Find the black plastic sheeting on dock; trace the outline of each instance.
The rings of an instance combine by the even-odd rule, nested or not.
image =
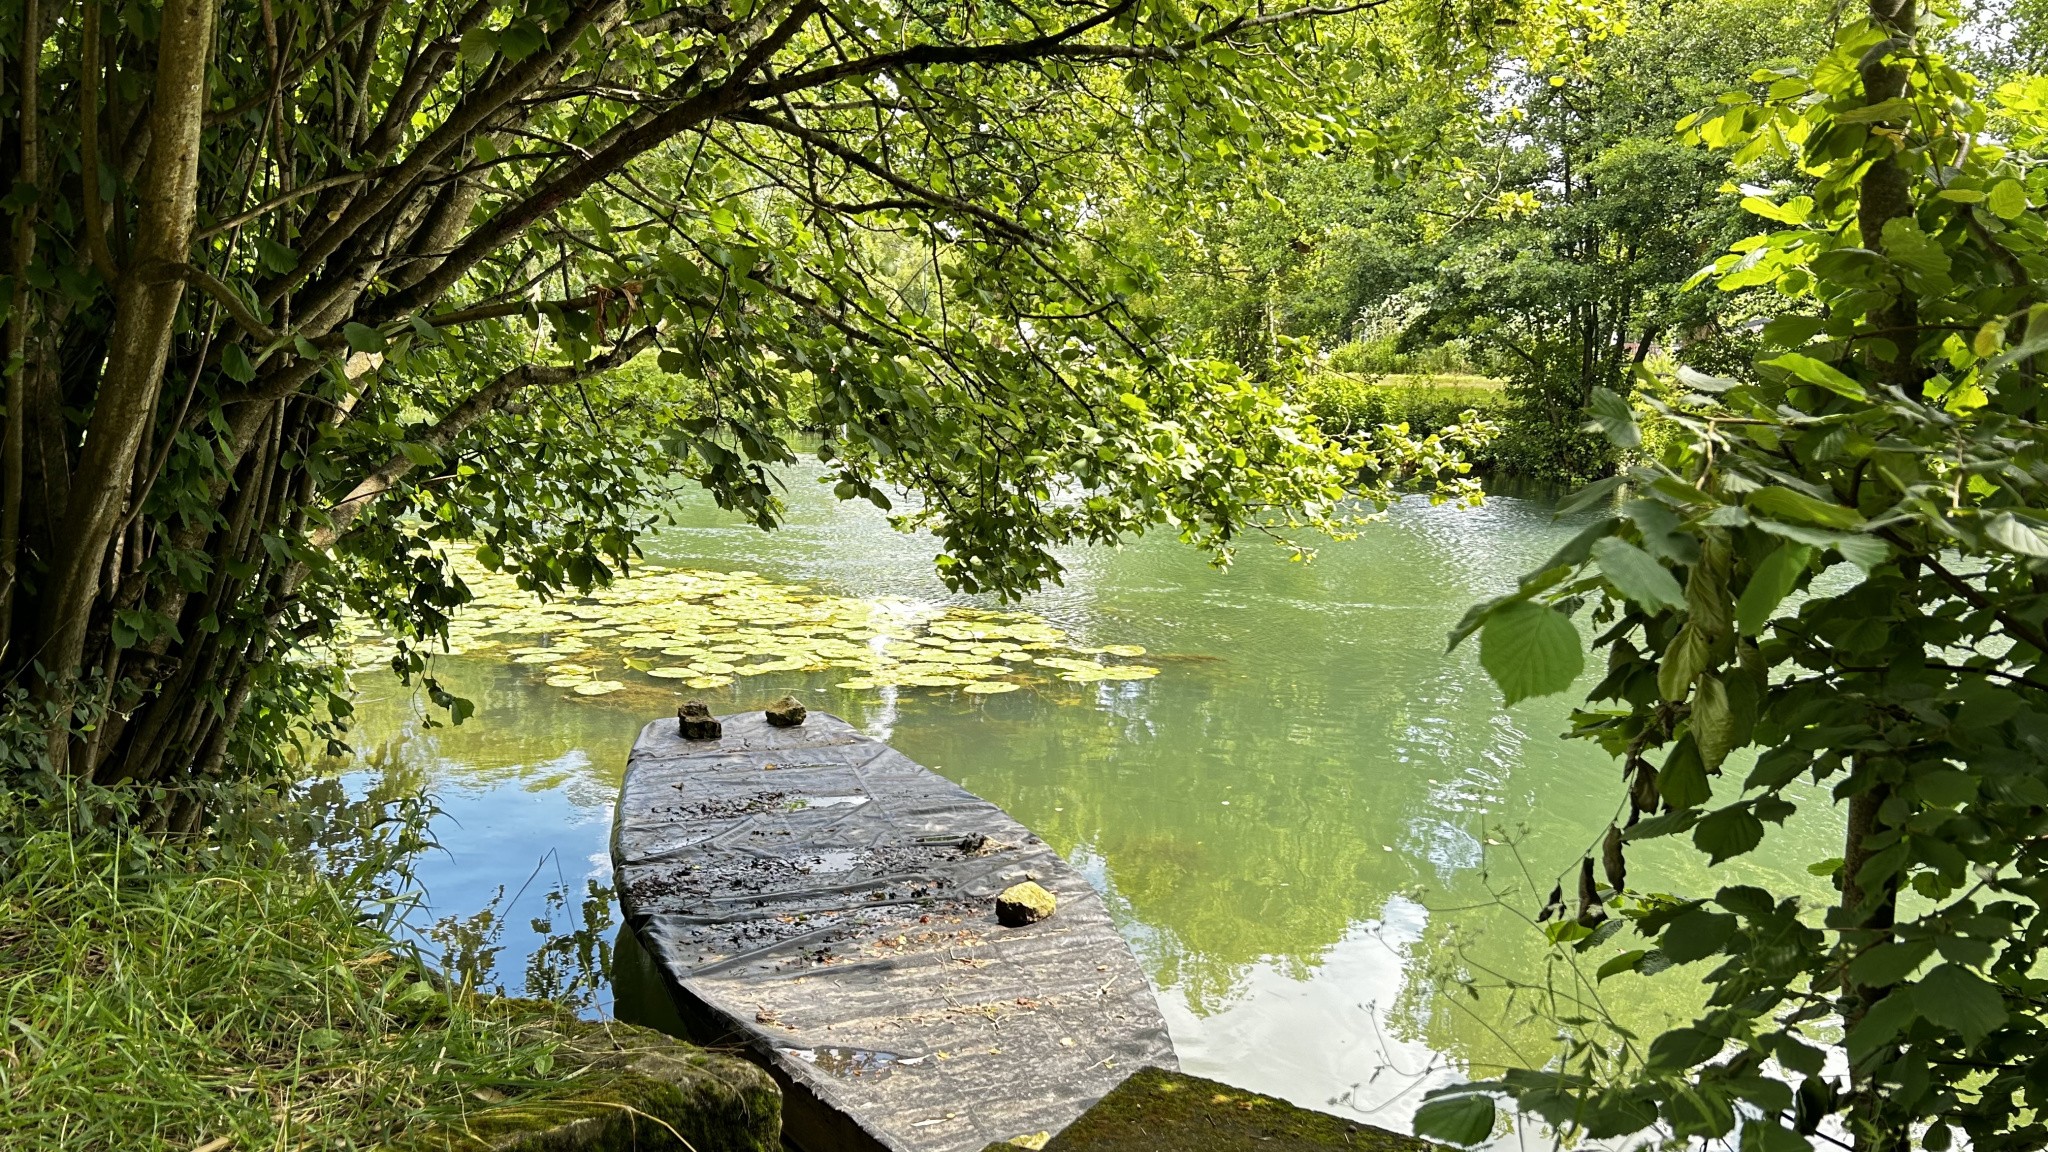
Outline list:
[[[647,725],[634,748],[620,796],[613,841],[619,896],[628,921],[697,1040],[743,1044],[785,1084],[785,1131],[805,1152],[878,1147],[904,1152],[975,1150],[1015,1136],[1057,1131],[1144,1065],[1178,1067],[1149,985],[1093,888],[1046,844],[997,808],[831,716],[815,713],[800,728],[773,729],[758,712],[725,717],[721,741],[684,741],[673,719]],[[1028,878],[1055,892],[1060,907],[1051,919],[1016,929],[997,924],[995,894]]]

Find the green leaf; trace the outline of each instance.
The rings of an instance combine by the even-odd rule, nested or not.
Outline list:
[[[1647,1064],[1650,1069],[1665,1071],[1679,1071],[1692,1067],[1716,1056],[1725,1045],[1724,1039],[1694,1028],[1677,1028],[1658,1036],[1650,1045]]]
[[[473,66],[480,66],[488,62],[496,51],[496,33],[480,25],[472,27],[462,35],[458,48],[458,55],[462,61]]]
[[[255,377],[255,369],[246,352],[239,344],[229,343],[222,347],[220,355],[220,366],[223,373],[237,382],[246,383]]]
[[[1555,510],[1553,518],[1563,518],[1590,507],[1610,497],[1627,482],[1627,476],[1616,474],[1591,483],[1573,493],[1568,499]]]
[[[1804,1075],[1813,1075],[1822,1071],[1826,1064],[1827,1052],[1822,1048],[1803,1043],[1786,1034],[1781,1033],[1773,1040],[1766,1040],[1779,1063],[1789,1070]]]
[[[1759,363],[1764,366],[1775,367],[1807,383],[1821,387],[1844,397],[1860,401],[1869,399],[1863,386],[1831,365],[1804,354],[1787,353]]]
[[[1867,987],[1883,987],[1898,983],[1913,973],[1934,952],[1934,943],[1931,939],[1907,942],[1888,942],[1875,945],[1861,954],[1848,967],[1848,977],[1855,984]]]
[[[1740,1152],[1812,1152],[1813,1146],[1808,1139],[1784,1127],[1773,1118],[1746,1118],[1741,1129]]]
[[[1698,391],[1716,394],[1724,393],[1739,385],[1740,381],[1732,378],[1717,376],[1705,373],[1686,365],[1682,365],[1677,368],[1675,375],[1682,385]]]
[[[1611,976],[1625,972],[1634,972],[1638,964],[1648,952],[1644,949],[1634,949],[1619,954],[1609,959],[1598,968],[1596,974],[1596,981],[1603,981]]]
[[[1527,698],[1552,694],[1569,688],[1583,669],[1584,656],[1578,632],[1568,617],[1551,608],[1524,600],[1503,605],[1488,616],[1480,634],[1480,662],[1502,691],[1509,705]]]
[[[1658,670],[1658,687],[1663,699],[1676,703],[1684,700],[1694,680],[1708,665],[1711,642],[1705,633],[1691,621],[1684,625],[1663,654]]]
[[[1779,605],[1794,587],[1799,576],[1811,562],[1813,550],[1810,546],[1787,542],[1774,550],[1756,569],[1737,600],[1735,616],[1739,631],[1745,635],[1757,635]]]
[[[1911,99],[1892,97],[1875,103],[1845,110],[1836,114],[1834,118],[1843,123],[1870,123],[1883,122],[1910,123],[1918,108]]]
[[[1762,841],[1764,831],[1762,823],[1747,806],[1738,805],[1722,809],[1708,815],[1695,827],[1693,839],[1696,847],[1710,855],[1710,866],[1751,851]]]
[[[1591,549],[1592,557],[1606,578],[1626,596],[1652,614],[1663,608],[1682,608],[1685,602],[1682,588],[1669,570],[1646,552],[1623,540],[1610,536],[1598,541]]]
[[[2048,304],[2035,304],[2028,309],[2025,326],[2020,341],[2002,353],[1990,363],[1989,370],[2001,369],[2020,360],[2048,350]]]
[[[1912,793],[1925,803],[1937,807],[1955,807],[1974,801],[1978,793],[1977,783],[1973,774],[1958,769],[1930,768],[1916,773],[1911,780]]]
[[[1915,999],[1923,1016],[1933,1022],[1956,1032],[1973,1046],[2008,1021],[2008,1014],[1999,988],[1968,969],[1953,963],[1943,963],[1930,972],[1915,985]]]
[[[1612,533],[1619,523],[1617,518],[1609,516],[1601,518],[1586,526],[1556,552],[1530,576],[1524,576],[1520,588],[1524,592],[1532,591],[1532,582],[1542,574],[1552,573],[1560,569],[1574,569],[1593,555],[1597,545]],[[1548,587],[1547,582],[1539,587]]]
[[[1719,768],[1734,745],[1736,723],[1726,687],[1717,676],[1706,674],[1699,677],[1697,690],[1693,696],[1690,731],[1698,745],[1701,758],[1707,769]]]
[[[1985,526],[1985,535],[1997,544],[2017,554],[2048,558],[2048,536],[2034,525],[2010,512],[2001,512]]]
[[[516,61],[526,58],[546,45],[547,39],[544,31],[532,19],[522,18],[512,22],[497,35],[497,49],[510,60]]]
[[[344,336],[348,344],[354,351],[368,353],[381,353],[387,350],[388,342],[380,330],[358,323],[350,322],[344,325]]]
[[[1795,315],[1784,315],[1771,320],[1764,325],[1761,335],[1764,342],[1769,346],[1787,348],[1805,344],[1825,327],[1825,321],[1818,317]]]
[[[1858,1064],[1889,1042],[1919,1014],[1918,996],[1913,985],[1898,985],[1871,1007],[1862,1019],[1845,1036],[1845,1045],[1852,1064]]]
[[[1675,811],[1701,806],[1711,799],[1711,787],[1706,774],[1706,768],[1694,737],[1688,731],[1673,747],[1658,775],[1658,791],[1668,808]]]
[[[1609,389],[1596,386],[1592,391],[1589,407],[1593,425],[1606,436],[1611,443],[1625,450],[1640,447],[1641,434],[1628,403],[1623,397]]]
[[[1696,908],[1677,917],[1665,929],[1660,939],[1660,949],[1673,963],[1687,963],[1705,958],[1722,950],[1732,938],[1738,925],[1737,918],[1729,914],[1712,912]]]
[[[1938,241],[1921,230],[1915,218],[1906,214],[1887,221],[1882,230],[1885,254],[1896,263],[1923,277],[1946,279],[1952,267],[1951,258]]]
[[[1456,1095],[1434,1096],[1424,1101],[1411,1120],[1415,1135],[1454,1144],[1469,1145],[1481,1143],[1491,1136],[1495,1121],[1495,1104],[1492,1098],[1483,1094],[1465,1093]]]
[[[1751,508],[1767,516],[1814,524],[1837,530],[1848,530],[1860,527],[1867,521],[1856,510],[1816,498],[1790,488],[1779,486],[1762,487],[1748,495],[1747,502]]]
[[[1796,197],[1781,205],[1758,196],[1747,196],[1739,204],[1745,210],[1767,219],[1796,226],[1805,223],[1814,206],[1813,198],[1806,196]]]
[[[1987,205],[1996,216],[2007,221],[2018,219],[2028,208],[2028,199],[2024,186],[2019,180],[2007,178],[2000,181],[1992,187],[1987,198]]]
[[[1849,535],[1833,540],[1830,545],[1844,559],[1867,573],[1886,560],[1890,554],[1890,546],[1883,541],[1871,536]]]
[[[259,261],[268,271],[279,274],[289,273],[298,266],[298,254],[288,247],[264,237],[258,236],[255,241]]]

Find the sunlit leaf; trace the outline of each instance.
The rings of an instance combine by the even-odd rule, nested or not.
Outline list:
[[[1584,655],[1579,635],[1569,618],[1554,609],[1527,601],[1516,601],[1491,613],[1480,632],[1480,662],[1511,704],[1527,698],[1555,693],[1569,688],[1583,669]]]

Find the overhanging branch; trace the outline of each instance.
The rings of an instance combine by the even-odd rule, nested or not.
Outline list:
[[[534,387],[565,385],[619,366],[652,345],[658,330],[648,325],[604,354],[577,365],[549,365],[527,364],[506,371],[453,406],[438,422],[409,441],[407,446],[439,456],[465,431],[518,393]],[[371,503],[398,485],[416,466],[414,456],[399,450],[359,481],[328,512],[328,522],[309,534],[309,545],[318,552],[332,548]]]

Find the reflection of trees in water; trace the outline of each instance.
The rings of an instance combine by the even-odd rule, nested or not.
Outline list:
[[[1544,1067],[1561,1049],[1565,1033],[1609,1046],[1618,1041],[1609,1024],[1619,1025],[1640,1038],[1691,1022],[1703,1008],[1708,988],[1699,980],[1708,964],[1651,979],[1629,972],[1598,980],[1599,965],[1623,951],[1656,946],[1627,926],[1589,951],[1552,947],[1534,916],[1563,870],[1568,895],[1579,857],[1570,851],[1579,828],[1603,828],[1615,774],[1602,770],[1597,790],[1572,791],[1568,782],[1552,781],[1563,802],[1553,806],[1579,822],[1576,828],[1554,819],[1532,827],[1509,819],[1489,819],[1485,865],[1425,899],[1432,911],[1422,935],[1406,948],[1408,978],[1393,1005],[1393,1021],[1404,1037],[1459,1056],[1473,1074],[1484,1075],[1501,1065]],[[1794,828],[1771,848],[1710,869],[1679,845],[1653,841],[1632,847],[1629,863],[1630,885],[1640,890],[1698,897],[1726,885],[1756,884],[1806,894],[1808,908],[1826,907],[1826,882],[1808,875],[1804,864],[1841,843],[1840,814],[1820,806],[1805,827]]]
[[[540,905],[517,942],[524,950],[519,994],[556,1000],[587,1016],[595,1014],[607,996],[615,918],[613,889],[593,878],[542,880],[542,872],[556,853],[541,855],[524,885],[511,893],[503,883],[490,892],[450,892],[451,903],[471,910],[434,916],[433,895],[419,880],[421,855],[443,848],[435,792],[451,761],[439,755],[433,737],[405,731],[342,757],[329,757],[322,765],[328,772],[308,779],[280,802],[292,806],[291,828],[303,829],[299,846],[312,852],[325,870],[336,873],[369,868],[378,873],[370,889],[392,914],[391,930],[438,959],[439,971],[454,981],[501,996],[509,990],[498,959],[508,946],[503,936],[515,908]]]
[[[1105,554],[1060,599],[1088,618],[1059,619],[1080,634],[1146,642],[1164,674],[1144,684],[1050,685],[977,701],[946,691],[810,692],[842,676],[767,675],[704,694],[720,712],[756,706],[788,690],[864,729],[881,722],[900,749],[1002,806],[1113,887],[1112,899],[1152,977],[1207,1015],[1238,997],[1255,964],[1306,979],[1357,925],[1383,917],[1390,895],[1414,891],[1432,909],[1482,903],[1477,865],[1491,826],[1526,823],[1553,870],[1605,826],[1614,773],[1600,752],[1552,738],[1564,725],[1561,699],[1503,711],[1466,651],[1446,661],[1442,636],[1469,602],[1490,591],[1482,576],[1528,568],[1566,532],[1532,509],[1500,501],[1479,513],[1410,509],[1305,567],[1249,555],[1226,577],[1164,542]],[[645,721],[673,706],[663,697],[582,699],[539,687],[525,671],[475,659],[447,659],[439,671],[451,688],[479,702],[479,716],[461,727],[426,730],[404,753],[418,776],[445,790],[563,788],[579,807],[609,808],[632,741]],[[1485,1062],[1505,1051],[1496,1032],[1541,1050],[1552,1032],[1502,995],[1451,1004],[1420,977],[1474,958],[1524,979],[1542,970],[1541,938],[1488,912],[1429,915],[1407,950],[1410,974],[1401,987],[1356,989],[1359,1000],[1398,1001],[1397,1030],[1440,1051]],[[402,689],[380,684],[359,706],[359,730],[392,733],[419,723]],[[533,862],[500,848],[514,882]],[[450,894],[477,907],[490,893]]]
[[[1226,662],[1168,666],[1163,681],[1101,693],[1069,706],[1043,699],[986,713],[975,725],[900,724],[899,744],[1003,806],[1068,853],[1082,845],[1101,854],[1118,898],[1145,927],[1133,935],[1157,983],[1178,989],[1197,1013],[1213,1012],[1234,997],[1249,967],[1263,962],[1305,979],[1355,923],[1376,918],[1390,893],[1454,882],[1476,846],[1479,821],[1498,808],[1507,768],[1518,759],[1519,731],[1493,724],[1493,701],[1466,677],[1413,667],[1412,636],[1366,633],[1361,669],[1385,668],[1384,676],[1321,663],[1270,676]],[[1311,651],[1328,637],[1307,632],[1260,636],[1265,653]],[[1089,708],[1086,721],[1066,710]]]
[[[372,766],[368,756],[389,756],[408,763],[411,772],[434,788],[482,791],[510,786],[533,792],[562,789],[580,809],[606,809],[613,803],[631,747],[642,726],[666,705],[637,699],[638,708],[580,698],[532,684],[524,669],[487,659],[442,657],[437,672],[446,687],[476,703],[476,714],[463,724],[426,726],[433,715],[416,693],[382,672],[359,676],[354,725],[355,757],[328,761],[330,771]]]
[[[1700,984],[1683,980],[1647,980],[1630,972],[1600,983],[1595,977],[1602,960],[1627,948],[1644,946],[1632,933],[1585,953],[1552,949],[1540,925],[1529,919],[1542,902],[1541,881],[1523,878],[1508,852],[1490,851],[1485,875],[1429,901],[1435,908],[1420,938],[1407,947],[1407,979],[1391,1006],[1390,1023],[1403,1038],[1422,1042],[1434,1051],[1454,1053],[1468,1073],[1484,1077],[1504,1067],[1547,1067],[1560,1052],[1563,1021],[1580,1020],[1583,1034],[1607,1045],[1617,1040],[1604,1022],[1618,1023],[1639,1036],[1652,1036],[1691,1017],[1704,1001]]]

